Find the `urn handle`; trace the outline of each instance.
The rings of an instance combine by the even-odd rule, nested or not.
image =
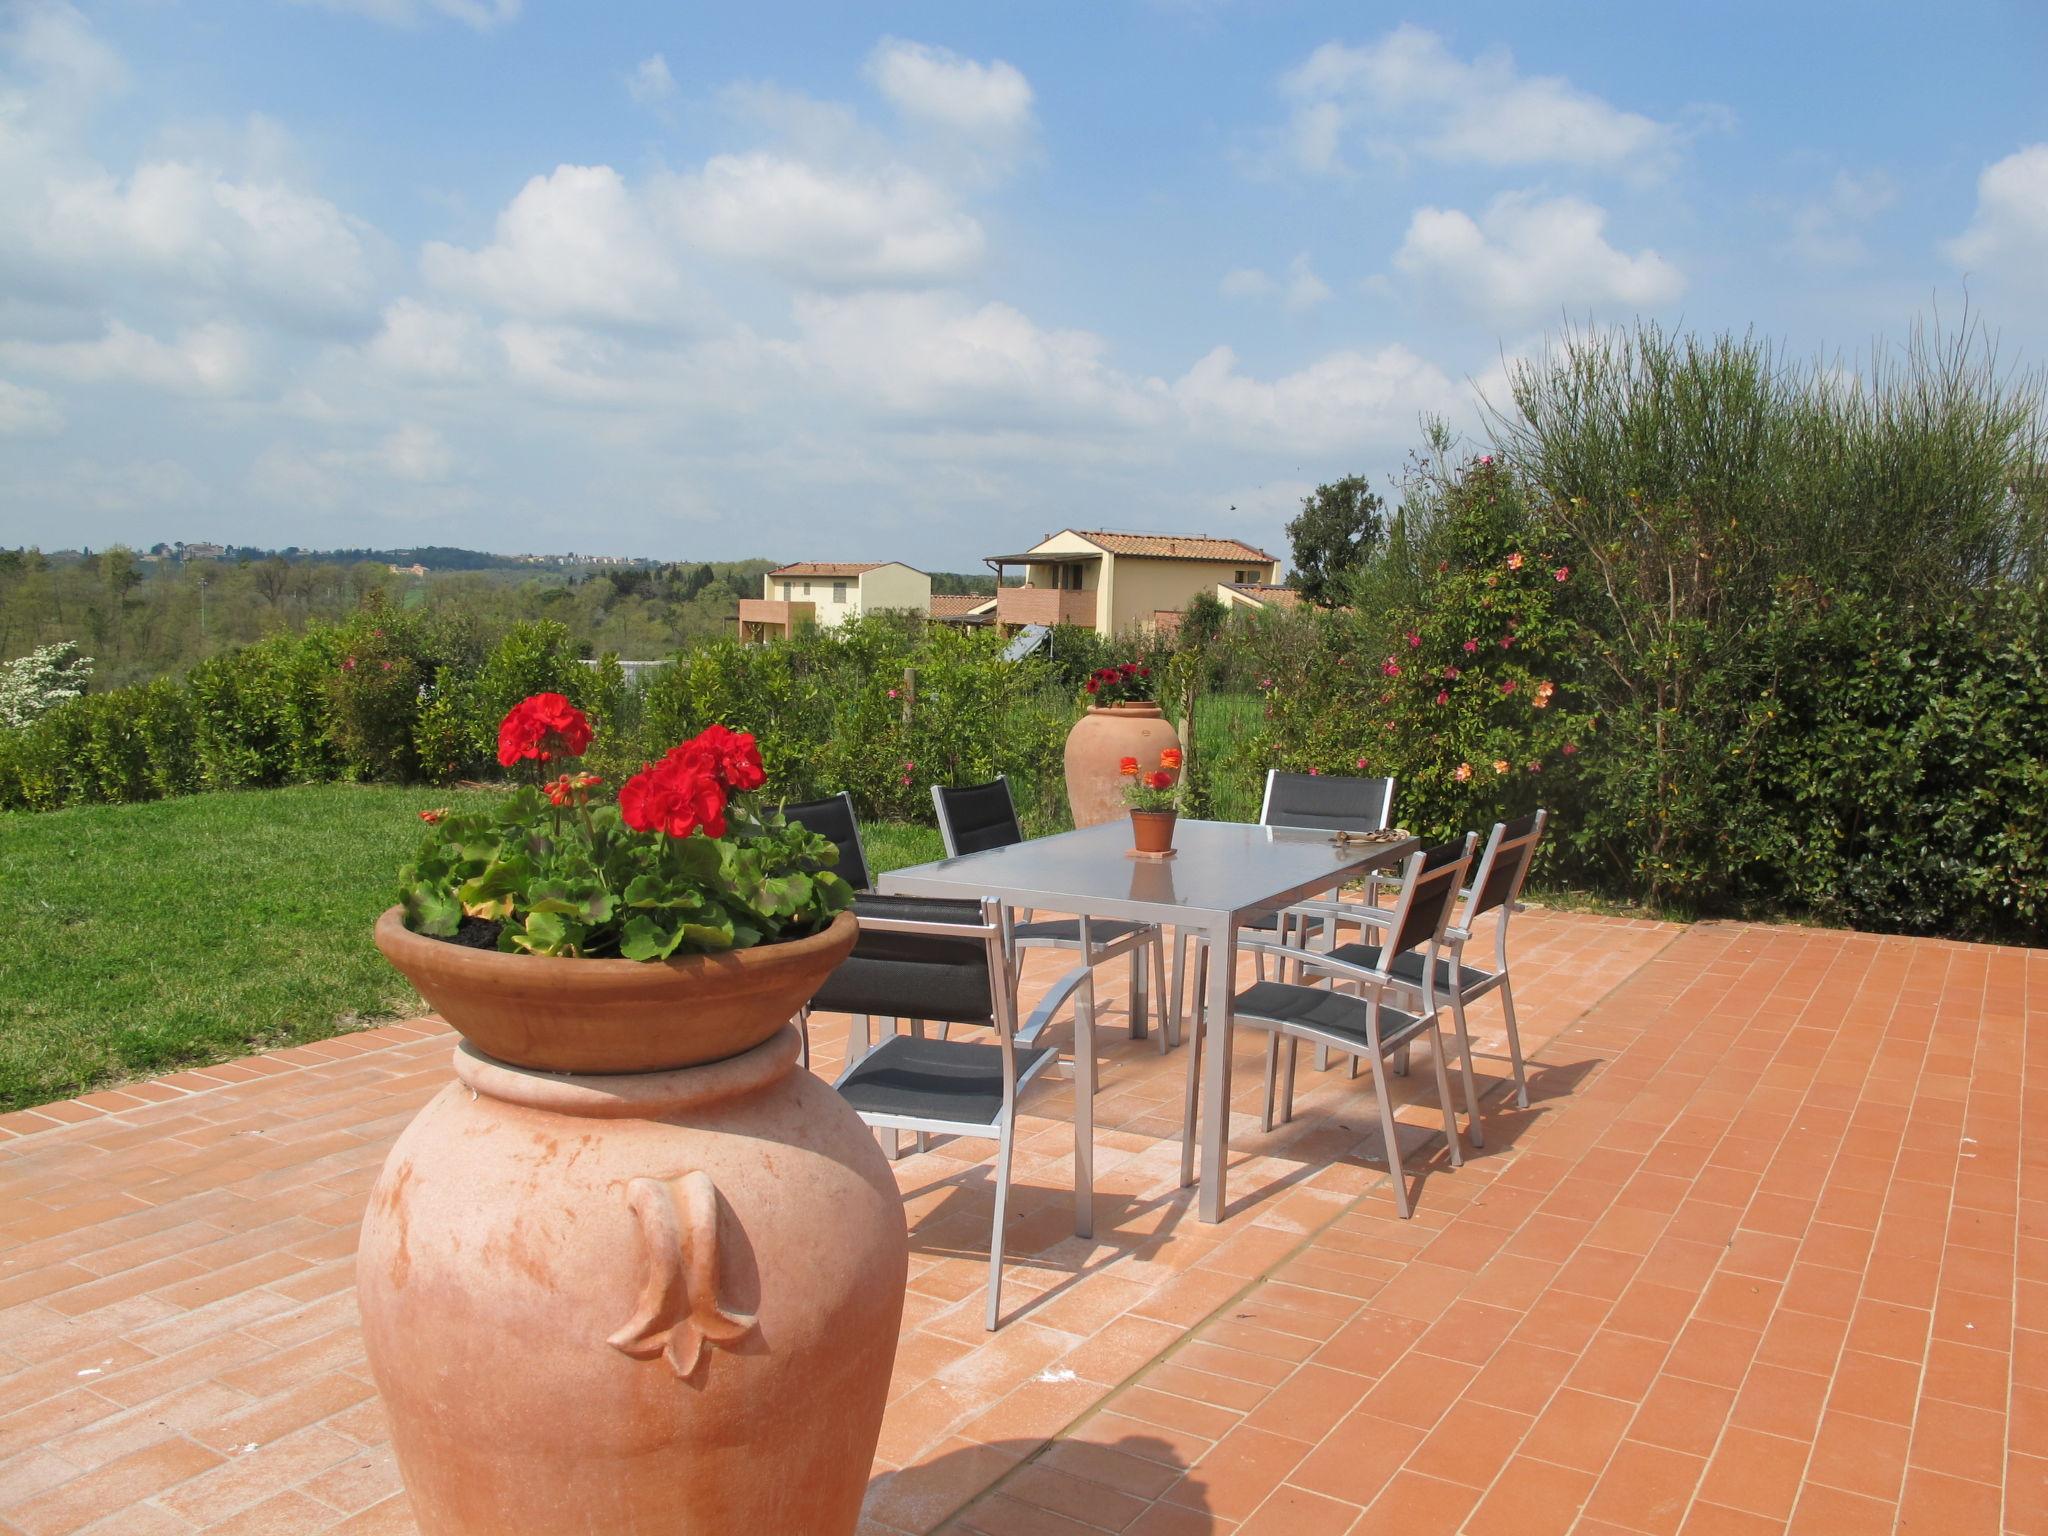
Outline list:
[[[650,1359],[665,1354],[676,1376],[687,1379],[696,1373],[709,1346],[733,1347],[756,1329],[756,1317],[729,1313],[719,1306],[718,1193],[709,1175],[699,1170],[665,1178],[635,1177],[627,1184],[626,1201],[638,1224],[643,1251],[644,1279],[633,1317],[607,1340],[613,1347],[635,1358]]]

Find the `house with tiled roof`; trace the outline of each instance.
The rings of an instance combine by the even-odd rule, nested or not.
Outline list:
[[[932,607],[930,576],[901,562],[833,562],[805,561],[782,566],[764,574],[762,597],[740,601],[738,619],[740,640],[750,643],[787,637],[804,624],[834,626],[865,613],[902,610],[929,613]]]
[[[968,626],[979,626],[993,623],[998,600],[997,596],[984,594],[933,594],[930,613],[933,620],[944,623]]]
[[[1218,584],[1216,596],[1226,609],[1258,611],[1292,609],[1300,605],[1302,595],[1295,589],[1283,584],[1267,582],[1251,583],[1228,582]]]
[[[1214,594],[1224,584],[1262,586],[1278,582],[1281,562],[1268,553],[1238,539],[1203,535],[1142,533],[1066,529],[1019,553],[986,557],[1000,579],[1008,568],[1022,568],[1023,585],[999,587],[995,619],[1008,630],[1033,625],[1080,624],[1107,636],[1134,629],[1171,627],[1197,594]]]

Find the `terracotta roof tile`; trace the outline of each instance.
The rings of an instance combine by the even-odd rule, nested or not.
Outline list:
[[[991,603],[995,600],[992,595],[976,594],[934,594],[931,600],[931,613],[936,618],[959,618],[971,614],[975,609]]]
[[[779,568],[768,573],[770,578],[791,577],[843,577],[856,576],[892,562],[848,563],[814,562],[798,562]]]
[[[1270,565],[1274,557],[1240,540],[1193,535],[1172,535],[1073,530],[1112,554],[1213,561],[1251,561]]]
[[[1285,609],[1297,607],[1301,600],[1300,592],[1283,584],[1257,583],[1225,583],[1232,590],[1242,594],[1263,606]]]

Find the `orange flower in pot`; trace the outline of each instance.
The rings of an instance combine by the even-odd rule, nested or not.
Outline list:
[[[1144,771],[1135,757],[1121,758],[1118,771],[1126,781],[1123,794],[1130,815],[1135,851],[1160,857],[1171,853],[1173,832],[1178,815],[1183,754],[1177,746],[1161,750],[1156,768]]]

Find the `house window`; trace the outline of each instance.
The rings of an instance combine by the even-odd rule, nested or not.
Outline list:
[[[1257,582],[1257,572],[1245,570],[1237,570],[1234,575],[1235,582],[1239,584],[1253,584]]]
[[[792,595],[792,584],[786,581],[781,584],[781,597],[784,602],[790,601]]]
[[[1082,567],[1076,563],[1060,567],[1060,585],[1062,589],[1072,591],[1082,590]]]
[[[810,581],[806,580],[802,586],[803,596],[807,598],[812,597],[812,586]]]
[[[845,604],[847,600],[847,583],[843,581],[834,581],[833,587],[832,601],[836,604]]]

